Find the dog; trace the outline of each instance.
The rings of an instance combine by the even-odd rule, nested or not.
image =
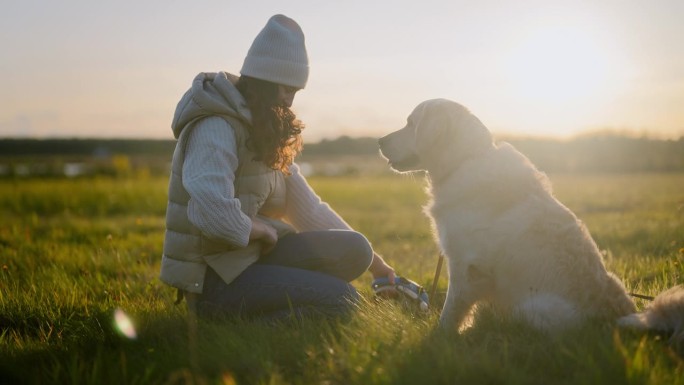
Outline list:
[[[565,206],[554,197],[549,179],[534,166],[532,162],[507,142],[495,143],[490,132],[480,120],[461,104],[445,99],[432,99],[419,104],[409,116],[405,127],[379,139],[381,155],[386,158],[391,168],[400,173],[426,171],[430,202],[425,208],[425,213],[431,220],[436,240],[448,263],[449,284],[439,323],[440,328],[460,330],[466,326],[472,311],[478,303],[488,303],[499,312],[519,318],[544,331],[557,332],[576,326],[589,319],[618,321],[620,326],[669,331],[676,340],[684,340],[684,286],[677,286],[661,294],[644,313],[636,313],[636,307],[621,281],[606,269],[600,252],[585,225]]]

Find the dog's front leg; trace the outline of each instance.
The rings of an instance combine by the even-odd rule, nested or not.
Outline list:
[[[475,301],[457,288],[454,288],[450,286],[447,292],[446,300],[440,316],[439,325],[441,329],[449,331],[459,330],[474,304]]]
[[[441,329],[448,331],[458,330],[468,315],[476,300],[475,294],[466,275],[467,270],[458,264],[450,261],[449,266],[449,284],[445,303],[440,316],[439,325]]]

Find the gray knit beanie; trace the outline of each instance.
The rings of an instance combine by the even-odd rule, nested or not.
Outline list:
[[[275,15],[270,18],[267,23],[257,36],[251,46],[245,59],[240,74],[288,86],[299,88],[304,88],[308,79],[309,69],[304,35],[299,25],[293,20],[283,15]]]

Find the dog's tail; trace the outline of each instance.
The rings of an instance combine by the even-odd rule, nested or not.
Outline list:
[[[671,336],[669,342],[676,346],[684,348],[684,285],[679,285],[671,288],[660,293],[644,311],[625,316],[618,319],[618,326],[639,330],[652,331],[666,333]]]

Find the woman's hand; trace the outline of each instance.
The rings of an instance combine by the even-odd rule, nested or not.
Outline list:
[[[395,283],[396,274],[393,268],[386,263],[380,255],[374,253],[373,260],[370,266],[369,265],[369,270],[374,278],[386,277],[392,285]]]
[[[262,221],[257,218],[252,218],[252,225],[249,238],[250,242],[255,241],[262,243],[262,254],[267,254],[275,245],[278,239],[277,233],[275,229],[270,225]]]

